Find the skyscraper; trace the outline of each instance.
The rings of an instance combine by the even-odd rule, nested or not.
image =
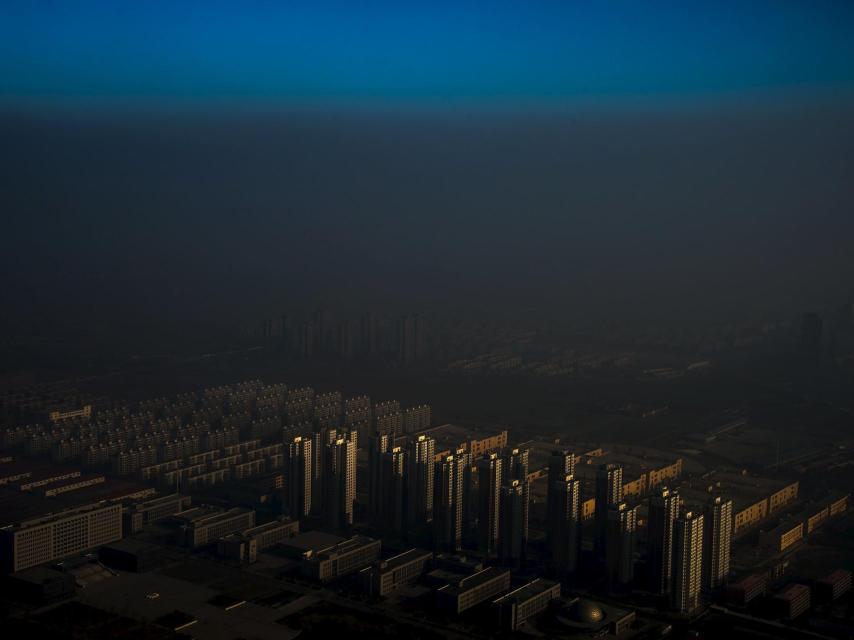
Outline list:
[[[622,590],[630,585],[634,577],[634,557],[637,522],[637,507],[629,507],[624,501],[609,506],[606,522],[606,559],[608,583],[611,590]]]
[[[472,454],[464,447],[456,450],[455,457],[461,461],[462,471],[463,498],[462,523],[463,535],[475,526],[477,512],[478,506],[477,501],[477,497],[474,493],[473,473],[472,472],[474,462]]]
[[[392,438],[387,434],[380,434],[368,440],[368,483],[369,513],[376,521],[380,518],[383,510],[382,499],[383,473],[383,454],[390,450]]]
[[[494,554],[497,548],[499,532],[500,488],[501,472],[501,460],[497,453],[487,453],[477,461],[478,489],[478,546],[481,552],[488,556]]]
[[[730,556],[731,538],[733,526],[733,503],[731,499],[725,499],[720,496],[714,496],[707,505],[705,514],[704,567],[703,588],[709,591],[713,591],[723,586],[728,580],[730,568]]]
[[[324,482],[324,516],[328,525],[334,528],[346,528],[353,524],[354,507],[356,492],[356,441],[352,433],[338,439],[326,447],[326,464]]]
[[[530,499],[530,486],[527,480],[529,469],[529,450],[525,448],[514,448],[506,452],[502,464],[502,484],[511,484],[513,480],[518,480],[522,485],[524,494],[523,505],[523,510],[522,553],[524,557],[527,546]]]
[[[657,491],[649,500],[648,533],[648,574],[650,581],[650,590],[659,594],[666,594],[671,592],[673,568],[673,527],[681,506],[681,499],[676,491],[671,491],[665,487],[660,487]]]
[[[434,474],[435,440],[427,435],[421,435],[410,441],[407,463],[407,525],[410,530],[422,527],[432,521],[433,515],[433,488]]]
[[[549,459],[547,485],[547,522],[552,523],[556,517],[555,511],[558,498],[554,492],[555,485],[559,482],[565,480],[566,476],[570,476],[574,475],[574,455],[568,450],[556,450],[551,453]],[[554,529],[550,529],[548,533],[549,537],[552,537]]]
[[[549,488],[549,495],[553,496],[554,504],[552,518],[549,522],[551,554],[552,564],[557,574],[561,576],[573,575],[577,568],[580,543],[581,523],[581,509],[580,481],[575,479],[573,475],[567,474],[563,479],[557,480]]]
[[[674,528],[674,567],[673,590],[673,605],[675,610],[681,613],[689,613],[699,606],[702,581],[704,519],[702,514],[689,511],[677,518]]]
[[[502,482],[506,484],[510,484],[512,480],[526,481],[529,470],[529,450],[521,448],[515,448],[506,451],[502,465]]]
[[[464,483],[467,461],[465,456],[446,455],[441,461],[435,463],[434,498],[434,545],[438,550],[455,552],[461,548],[463,524],[463,511],[465,491]]]
[[[405,522],[405,488],[406,454],[402,447],[395,447],[381,455],[381,476],[382,480],[379,489],[381,495],[379,520],[383,527],[389,534],[402,535]]]
[[[312,467],[312,440],[302,437],[296,437],[287,444],[284,451],[283,470],[284,479],[283,504],[285,514],[292,518],[302,518],[308,516],[311,511],[312,501],[312,482],[313,478]]]
[[[338,436],[337,429],[316,428],[312,435],[312,454],[313,458],[312,469],[313,478],[312,483],[313,496],[312,501],[312,507],[316,515],[321,515],[325,508],[325,489],[327,461],[327,446],[336,441]]]
[[[526,534],[527,524],[525,520],[527,513],[525,503],[528,493],[526,489],[527,482],[514,479],[500,487],[499,524],[498,554],[501,562],[509,566],[518,567],[523,559],[527,538]]]
[[[596,477],[594,546],[597,558],[601,559],[605,558],[607,543],[607,528],[609,508],[622,502],[623,490],[622,467],[616,464],[603,464],[598,468]]]

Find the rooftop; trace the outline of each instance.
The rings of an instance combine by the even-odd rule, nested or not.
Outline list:
[[[246,535],[250,536],[260,534],[269,531],[275,530],[281,527],[288,527],[297,524],[298,527],[298,521],[285,518],[283,519],[279,519],[256,526],[243,532]]]
[[[73,495],[78,492],[48,498],[26,491],[21,491],[6,487],[0,487],[0,513],[3,517],[0,521],[0,527],[16,527],[31,526],[41,521],[47,521],[70,515],[77,511],[99,507],[110,506],[101,500],[89,500],[84,497]]]
[[[497,567],[489,567],[472,575],[464,577],[456,583],[451,583],[438,590],[450,595],[458,595],[501,576],[511,572],[506,569],[501,569]]]
[[[819,582],[830,584],[834,584],[838,582],[851,579],[851,572],[844,569],[839,568],[832,572],[828,575],[820,580]]]
[[[380,561],[379,566],[380,570],[385,571],[393,570],[398,567],[422,558],[432,556],[432,553],[418,548],[414,548],[382,561]]]
[[[345,538],[332,534],[320,531],[307,531],[301,533],[285,542],[285,545],[304,551],[311,551],[318,552],[333,547],[338,544],[345,541]]]
[[[810,591],[809,586],[798,583],[793,583],[788,586],[782,591],[774,596],[776,599],[791,600],[809,595]]]
[[[538,578],[530,582],[517,588],[495,601],[496,605],[510,601],[521,602],[548,591],[560,583]]]
[[[145,541],[133,538],[124,538],[115,542],[103,546],[104,549],[109,549],[127,553],[139,554],[140,553],[153,553],[161,551],[161,547]]]

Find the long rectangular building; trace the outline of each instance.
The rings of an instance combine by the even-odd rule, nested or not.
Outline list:
[[[512,591],[492,603],[498,614],[498,625],[505,631],[516,631],[530,618],[546,610],[550,602],[559,598],[561,594],[561,585],[557,582],[545,580],[538,578]]]
[[[2,564],[7,571],[14,572],[49,562],[122,539],[121,505],[100,503],[65,510],[6,526],[0,532],[0,544]]]
[[[146,526],[190,508],[192,497],[176,493],[160,496],[130,505],[124,511],[124,526],[127,533],[135,533],[141,530]]]
[[[358,535],[325,548],[310,549],[303,553],[302,562],[302,573],[308,577],[321,582],[327,582],[356,572],[369,565],[380,556],[381,544],[380,540]]]
[[[511,574],[509,570],[503,570],[496,567],[489,567],[469,576],[465,577],[454,583],[443,586],[436,591],[437,605],[441,608],[459,614],[508,590],[510,586]]]
[[[211,509],[192,509],[182,514],[174,516],[180,528],[179,537],[184,546],[199,547],[214,541],[229,534],[239,532],[254,527],[255,523],[255,511],[244,508],[233,508],[226,511]]]
[[[411,549],[386,560],[374,562],[371,572],[372,591],[380,596],[385,596],[397,589],[417,581],[432,558],[432,553],[419,549]]]

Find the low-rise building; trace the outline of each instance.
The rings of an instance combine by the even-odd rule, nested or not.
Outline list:
[[[764,574],[753,574],[742,579],[727,586],[725,590],[725,594],[728,601],[734,604],[744,606],[767,593],[768,585],[768,577]]]
[[[810,588],[806,585],[794,583],[788,586],[781,592],[774,596],[774,600],[782,616],[789,619],[794,619],[808,611],[811,605],[811,597]]]
[[[251,528],[255,525],[255,511],[239,507],[223,511],[218,509],[210,508],[195,508],[177,515],[171,518],[178,527],[178,539],[181,544],[191,547],[198,547],[215,541],[229,534],[238,532]]]
[[[574,598],[564,603],[556,603],[555,610],[555,620],[557,624],[564,628],[574,637],[588,637],[595,638],[607,636],[619,636],[631,627],[637,618],[634,611],[623,610],[605,603],[582,598]]]
[[[511,578],[511,571],[493,567],[489,567],[469,576],[465,576],[454,582],[447,584],[436,591],[437,604],[440,608],[453,613],[459,614],[477,605],[487,601],[509,590]]]
[[[144,527],[163,519],[189,509],[191,505],[191,496],[174,493],[127,505],[123,513],[123,521],[125,532],[129,534],[139,532]]]
[[[419,549],[411,549],[407,551],[385,560],[375,561],[370,568],[363,570],[369,574],[365,577],[369,582],[370,592],[383,597],[404,586],[414,583],[420,578],[432,557],[432,553]]]
[[[131,538],[125,538],[100,548],[98,554],[99,560],[108,566],[119,570],[133,572],[142,572],[150,570],[160,564],[163,558],[162,548],[152,544]]]
[[[852,584],[852,572],[842,569],[837,569],[824,578],[816,581],[816,594],[818,598],[825,602],[835,601],[851,590]]]
[[[829,507],[829,515],[832,517],[843,513],[847,510],[848,504],[849,494],[844,495],[836,498],[831,501]]]
[[[122,533],[121,506],[117,504],[100,503],[59,511],[8,525],[0,530],[0,560],[7,571],[17,571],[49,562],[121,539]]]
[[[500,628],[507,631],[516,631],[530,618],[541,613],[547,609],[550,602],[559,598],[561,594],[561,588],[560,583],[541,579],[536,579],[499,598],[492,603],[497,612],[497,623]]]
[[[382,541],[364,536],[356,535],[348,539],[318,531],[308,531],[283,541],[284,546],[290,549],[295,558],[300,558],[302,575],[321,582],[328,582],[355,573],[368,566],[379,557]]]
[[[767,547],[776,553],[785,551],[803,539],[804,535],[804,521],[799,519],[786,519],[769,531],[760,531],[760,544]]]

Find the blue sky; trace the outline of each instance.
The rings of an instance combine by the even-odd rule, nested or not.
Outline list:
[[[186,100],[297,103],[473,100],[496,103],[573,101],[592,97],[609,100],[779,92],[851,91],[854,86],[854,2],[825,0],[748,2],[537,2],[296,2],[243,1],[167,2],[4,0],[0,5],[0,101],[10,103],[33,100],[61,101],[70,99],[164,101]]]

